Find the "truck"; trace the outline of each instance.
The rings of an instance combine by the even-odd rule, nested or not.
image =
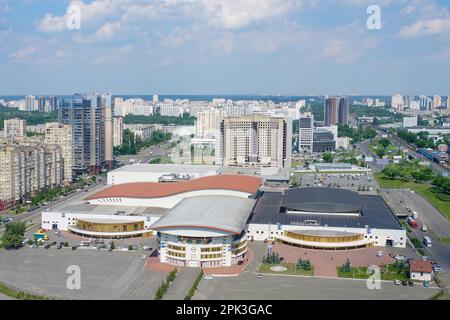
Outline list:
[[[34,236],[35,240],[42,240],[47,241],[49,240],[48,235],[44,233],[37,232],[33,234],[35,235]]]
[[[411,227],[416,228],[418,227],[418,224],[416,220],[412,217],[408,217],[406,220],[406,221]]]
[[[432,243],[431,239],[427,236],[425,236],[423,240],[423,244],[427,247],[432,247]]]

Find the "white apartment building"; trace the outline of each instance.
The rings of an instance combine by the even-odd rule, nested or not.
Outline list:
[[[216,160],[221,163],[226,167],[245,167],[289,168],[291,164],[292,140],[292,122],[289,118],[272,116],[265,114],[252,114],[254,115],[235,118],[225,118],[221,121],[220,130],[220,140],[218,145],[219,151],[216,150],[216,155],[221,158]]]
[[[416,116],[412,117],[403,117],[403,128],[414,127],[416,127],[418,123],[418,117]]]
[[[310,113],[306,114],[301,114],[299,118],[299,127],[298,148],[298,152],[313,152],[313,142],[314,120],[314,116]]]
[[[72,182],[74,153],[73,146],[73,139],[72,126],[56,123],[45,123],[45,135],[44,142],[49,145],[56,145],[61,147],[63,162],[63,176],[64,182],[68,183]]]
[[[160,114],[161,116],[172,117],[179,117],[183,116],[184,110],[184,109],[181,105],[169,103],[161,103],[160,106]]]
[[[123,134],[124,128],[123,117],[114,117],[113,120],[113,147],[119,146],[123,144]]]
[[[2,210],[10,207],[19,202],[23,201],[26,196],[32,195],[44,188],[49,187],[49,188],[61,185],[63,178],[63,165],[62,150],[60,146],[54,145],[47,145],[38,140],[29,140],[29,141],[18,143],[3,143],[0,147],[0,209]]]
[[[36,101],[34,96],[30,95],[27,95],[25,99],[25,111],[35,111],[36,109]]]
[[[15,119],[12,119],[4,120],[4,122],[3,137],[7,139],[8,140],[13,140],[14,138],[21,137],[26,137],[27,133],[27,124],[26,120],[14,118]]]
[[[195,136],[202,138],[208,138],[215,137],[218,132],[221,119],[225,117],[225,112],[220,109],[210,109],[196,114],[197,119],[195,123]]]

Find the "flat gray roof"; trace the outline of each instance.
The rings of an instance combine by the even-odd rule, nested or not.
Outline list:
[[[249,223],[260,224],[274,224],[302,226],[309,225],[315,220],[316,226],[321,227],[327,226],[332,227],[365,228],[367,225],[369,228],[402,230],[403,227],[388,206],[382,197],[378,195],[359,195],[361,202],[361,215],[335,215],[299,213],[288,213],[284,205],[285,201],[285,194],[281,192],[262,192],[252,212]],[[290,195],[300,199],[304,196],[301,191],[300,187],[299,192],[295,192]],[[334,189],[327,191],[333,193]]]
[[[184,199],[164,216],[152,225],[152,229],[168,229],[184,227],[193,228],[198,228],[215,229],[232,233],[239,234],[242,232],[254,205],[255,200],[251,199],[228,196],[201,196]]]
[[[220,166],[206,165],[192,165],[170,164],[130,164],[132,165],[127,165],[119,168],[110,172],[110,173],[119,172],[156,172],[179,173],[191,173],[213,171],[220,172],[221,168]]]

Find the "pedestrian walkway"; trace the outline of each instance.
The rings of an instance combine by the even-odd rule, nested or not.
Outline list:
[[[192,286],[195,280],[200,272],[200,268],[185,267],[179,270],[175,279],[170,285],[168,290],[166,294],[164,295],[163,300],[183,300]]]

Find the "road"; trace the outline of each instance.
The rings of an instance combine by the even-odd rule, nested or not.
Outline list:
[[[132,158],[137,163],[148,163],[152,160],[160,156],[169,156],[171,151],[171,147],[172,141],[168,141],[161,144],[149,147],[150,148],[142,149],[137,155],[127,155],[117,156],[116,159],[124,164],[129,164]]]
[[[32,220],[39,219],[40,224],[40,216],[42,212],[53,208],[65,202],[67,202],[81,196],[85,196],[88,192],[90,193],[104,187],[104,183],[105,179],[102,179],[102,181],[97,182],[79,191],[75,191],[75,192],[68,195],[63,198],[59,198],[52,202],[47,205],[40,207],[34,210],[30,211],[14,216],[14,220],[17,221]],[[1,225],[0,228],[0,235],[4,231],[5,225]]]
[[[408,144],[404,141],[395,135],[393,134],[388,134],[389,139],[393,145],[403,148],[407,148],[409,153],[410,154],[414,157],[423,161],[430,163],[431,168],[436,172],[442,175],[449,174],[449,170],[444,167],[444,166],[429,160],[429,159],[415,151],[415,148]]]

